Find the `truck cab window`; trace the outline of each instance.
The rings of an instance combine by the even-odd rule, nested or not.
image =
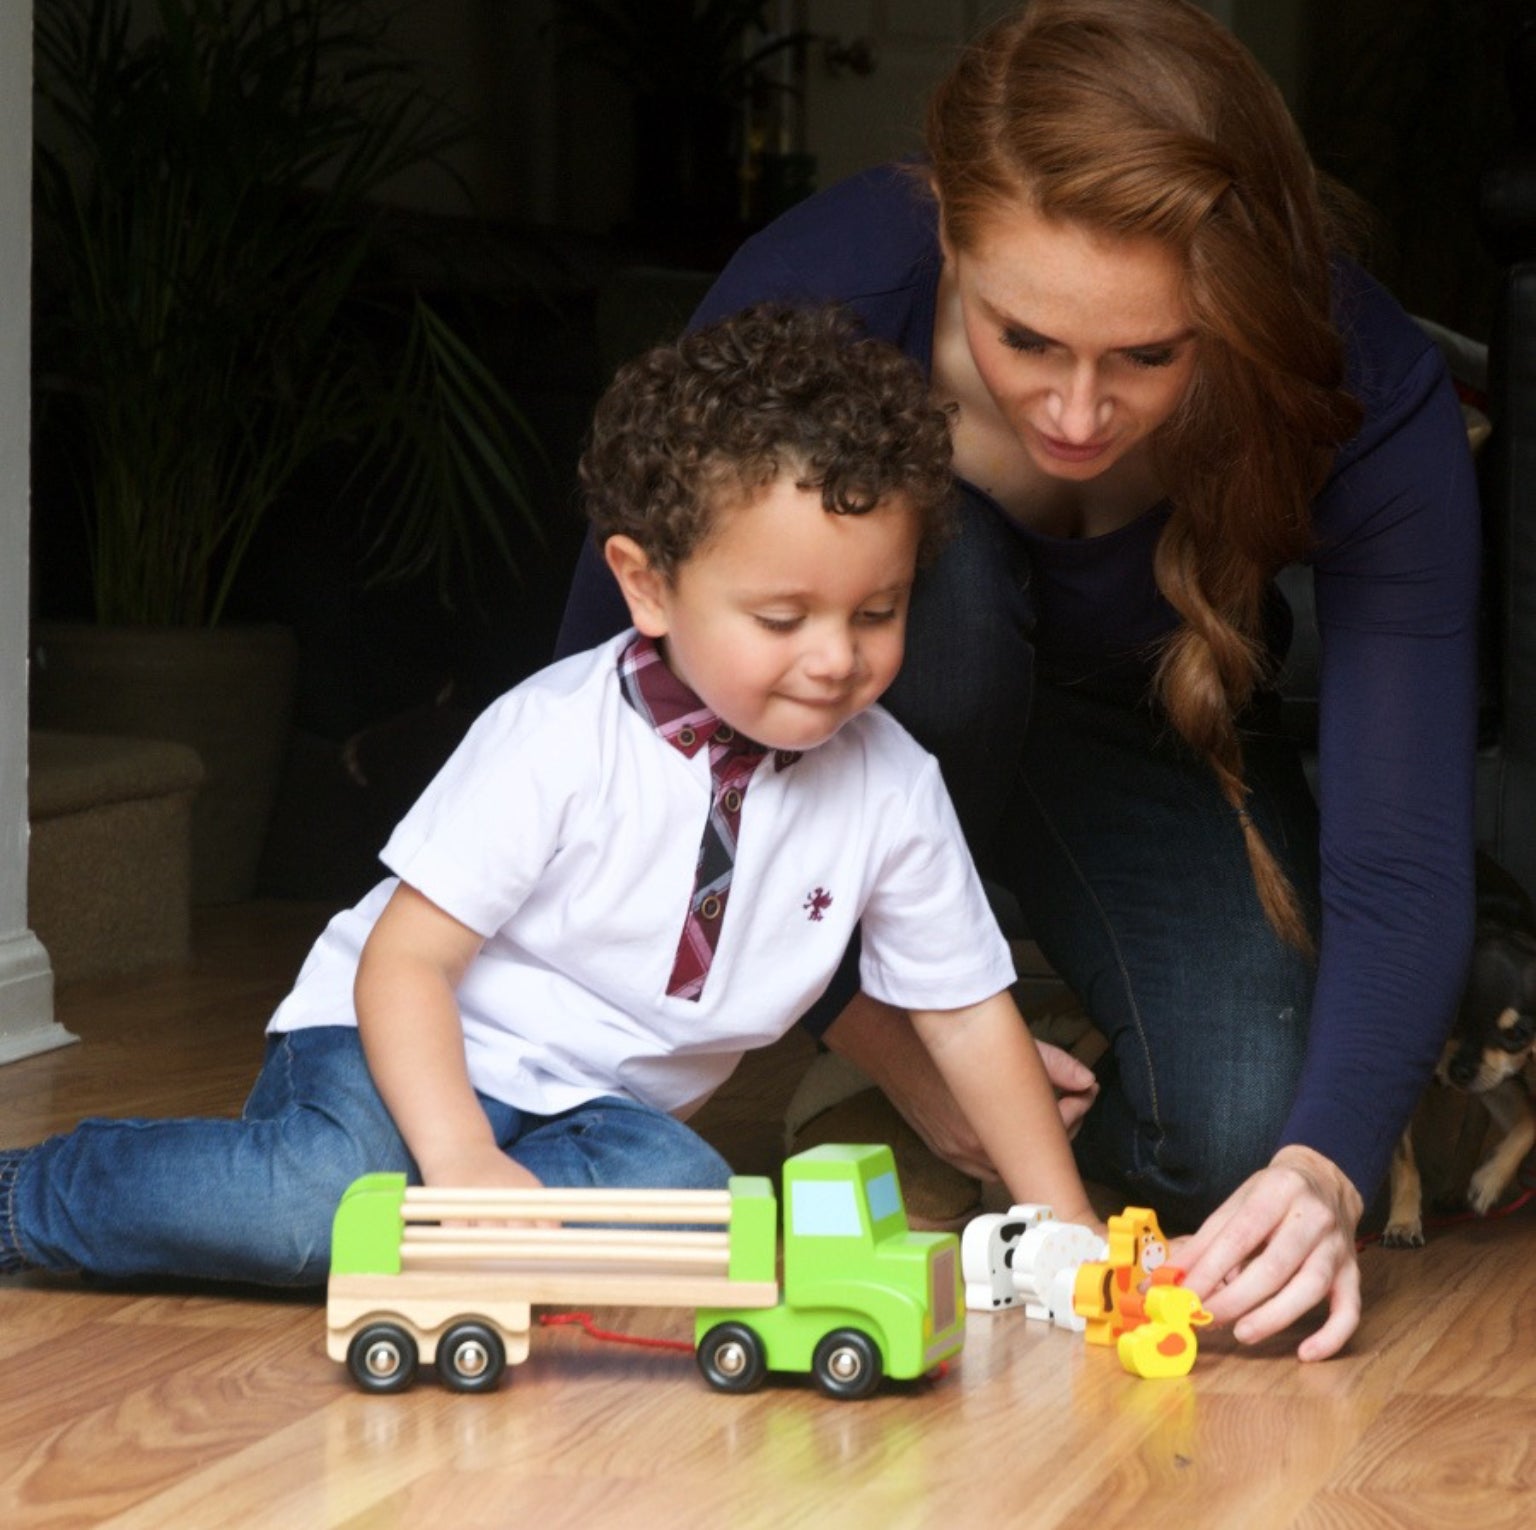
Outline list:
[[[858,1236],[861,1231],[858,1201],[853,1183],[808,1181],[792,1185],[790,1204],[793,1235],[800,1237],[839,1237]]]

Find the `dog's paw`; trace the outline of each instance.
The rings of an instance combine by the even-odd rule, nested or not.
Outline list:
[[[1422,1248],[1425,1243],[1422,1222],[1418,1217],[1408,1221],[1392,1222],[1385,1227],[1380,1240],[1382,1247],[1392,1249],[1403,1249]]]
[[[1486,1215],[1500,1201],[1507,1187],[1506,1178],[1499,1165],[1491,1163],[1483,1166],[1471,1178],[1467,1194],[1467,1205],[1477,1215]]]

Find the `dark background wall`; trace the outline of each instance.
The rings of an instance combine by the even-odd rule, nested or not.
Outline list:
[[[428,169],[401,180],[395,198],[419,232],[414,260],[397,273],[402,298],[417,287],[432,293],[472,331],[543,445],[534,470],[546,539],[519,549],[519,576],[491,568],[474,600],[466,589],[445,604],[429,586],[372,589],[356,576],[355,532],[345,510],[345,463],[320,470],[264,541],[234,607],[235,617],[290,622],[304,650],[294,748],[267,860],[265,890],[282,896],[350,897],[373,877],[375,847],[468,715],[548,658],[581,530],[572,505],[573,470],[589,409],[621,355],[680,324],[702,282],[744,232],[754,213],[672,239],[648,220],[632,93],[590,58],[562,54],[549,27],[556,0],[409,0],[396,22],[400,43],[469,132],[451,159],[458,178]],[[1213,0],[1206,6],[1242,35],[1286,90],[1318,161],[1375,209],[1364,254],[1411,310],[1481,339],[1490,325],[1496,272],[1476,233],[1477,178],[1510,130],[1501,57],[1521,0]],[[79,537],[46,513],[57,442],[38,449],[35,603],[40,616],[79,615],[82,597]],[[819,35],[775,75],[824,92],[832,75],[828,40],[848,43],[848,24],[897,15],[890,7],[823,0],[778,0],[767,9],[782,27],[806,26]],[[906,99],[880,133],[860,142],[902,148],[916,142],[924,72],[936,79],[950,54],[940,28],[924,58],[903,54]],[[803,113],[792,146],[838,173],[856,167],[834,140],[807,138]],[[1002,0],[942,6],[951,27],[984,19]],[[844,91],[866,88],[843,72]]]

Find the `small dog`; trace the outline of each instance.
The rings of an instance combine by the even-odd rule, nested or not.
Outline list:
[[[1536,1070],[1536,913],[1528,896],[1497,863],[1479,854],[1477,870],[1478,923],[1467,983],[1455,1023],[1435,1073],[1436,1083],[1477,1098],[1499,1132],[1493,1149],[1470,1177],[1465,1204],[1482,1216],[1502,1199],[1536,1140],[1536,1108],[1529,1074]],[[1423,1186],[1414,1140],[1415,1123],[1409,1123],[1394,1155],[1390,1177],[1390,1210],[1381,1241],[1387,1247],[1420,1247],[1424,1241],[1422,1216]]]

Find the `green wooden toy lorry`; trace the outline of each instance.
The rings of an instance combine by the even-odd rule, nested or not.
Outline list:
[[[726,1191],[489,1191],[407,1188],[403,1175],[367,1175],[348,1189],[336,1213],[327,1309],[328,1351],[365,1391],[390,1392],[410,1386],[420,1363],[434,1363],[442,1382],[459,1391],[487,1391],[528,1354],[533,1305],[692,1306],[698,1364],[710,1385],[729,1392],[750,1392],[771,1372],[811,1373],[826,1393],[845,1400],[867,1396],[885,1376],[907,1380],[927,1373],[962,1349],[965,1322],[958,1241],[953,1235],[910,1231],[889,1147],[827,1145],[794,1156],[785,1163],[783,1228],[772,1184],[762,1177],[734,1177]]]

